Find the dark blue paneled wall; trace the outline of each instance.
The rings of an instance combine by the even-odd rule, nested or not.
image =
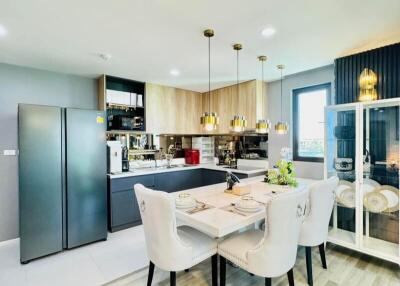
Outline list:
[[[364,68],[372,69],[378,76],[377,90],[379,99],[385,99],[389,98],[400,97],[400,43],[387,46],[348,56],[336,59],[335,62],[335,76],[336,104],[348,103],[357,101],[359,90],[358,80],[360,74]]]

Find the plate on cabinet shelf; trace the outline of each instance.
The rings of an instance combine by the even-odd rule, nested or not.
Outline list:
[[[373,191],[374,191],[381,186],[377,181],[368,178],[364,178],[363,181],[362,189],[364,194],[367,194]]]
[[[388,205],[387,208],[383,211],[388,212],[394,212],[399,210],[399,189],[389,185],[383,185],[378,188],[377,189],[378,192],[385,196],[388,202]]]
[[[343,205],[349,208],[355,208],[355,189],[353,188],[348,188],[344,190],[343,190],[340,195],[339,202]]]
[[[342,192],[350,189],[354,189],[355,187],[354,183],[344,180],[340,180],[338,185],[336,189],[335,190],[336,198],[339,203],[341,203],[341,198],[340,200]]]
[[[378,191],[374,191],[367,193],[364,197],[364,205],[367,211],[374,213],[380,213],[387,209],[388,205],[388,201],[386,197],[381,193]]]

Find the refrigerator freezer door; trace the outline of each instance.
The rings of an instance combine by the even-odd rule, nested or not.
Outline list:
[[[19,201],[20,223],[20,261],[24,262],[62,250],[62,170],[61,163],[62,141],[61,108],[55,107],[19,104],[18,110],[19,166]]]
[[[67,248],[72,248],[81,245],[107,238],[107,183],[106,179],[107,161],[106,137],[105,134],[106,129],[104,112],[92,110],[74,109],[65,109],[66,125],[66,193],[67,199],[66,203],[67,207]]]

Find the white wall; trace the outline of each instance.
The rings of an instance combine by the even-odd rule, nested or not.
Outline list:
[[[269,161],[271,166],[276,163],[276,161],[280,159],[280,149],[283,147],[289,147],[293,148],[293,137],[292,128],[293,124],[292,119],[292,91],[294,89],[331,82],[332,91],[331,92],[332,98],[331,102],[334,102],[334,66],[332,65],[327,66],[292,75],[285,77],[283,81],[282,116],[282,120],[289,122],[289,133],[286,135],[277,135],[274,131],[273,126],[269,136]],[[267,91],[268,101],[268,115],[273,125],[280,119],[280,80],[268,83]],[[298,177],[303,177],[308,178],[319,179],[323,179],[323,163],[303,162],[295,161],[296,172]]]

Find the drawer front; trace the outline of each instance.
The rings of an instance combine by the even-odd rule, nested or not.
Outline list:
[[[111,192],[116,192],[130,189],[133,190],[135,184],[139,183],[144,185],[145,187],[154,188],[155,184],[154,179],[154,175],[146,175],[142,176],[138,176],[123,178],[111,179],[110,185],[111,189]]]
[[[225,171],[221,171],[204,169],[202,171],[202,182],[203,186],[221,183],[226,181],[226,173]]]
[[[188,170],[156,174],[155,181],[155,188],[158,190],[168,192],[174,192],[202,186],[201,178],[202,179],[201,173],[202,174],[201,170],[197,169],[195,170]]]
[[[112,194],[111,199],[112,223],[113,227],[140,221],[140,215],[139,208],[136,197],[133,190],[128,190],[117,192]]]
[[[233,172],[234,176],[235,175],[240,179],[244,179],[249,177],[249,175],[247,174],[237,173]]]

